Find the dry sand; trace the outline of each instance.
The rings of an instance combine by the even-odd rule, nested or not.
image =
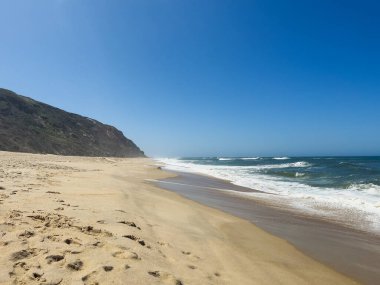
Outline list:
[[[145,182],[145,179],[160,179],[170,175],[154,167],[154,162],[148,159],[85,158],[0,152],[0,284],[218,284],[356,284],[355,282],[308,257],[283,240],[265,232],[249,222],[188,200],[168,191],[163,190]]]

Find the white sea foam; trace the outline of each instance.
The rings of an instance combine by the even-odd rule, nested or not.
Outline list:
[[[261,158],[259,157],[247,157],[243,158],[239,158],[242,160],[257,160]]]
[[[353,191],[357,191],[365,193],[369,195],[373,195],[380,199],[380,186],[372,183],[367,183],[365,184],[352,184],[346,189]]]
[[[367,221],[372,223],[373,227],[380,231],[380,186],[373,184],[354,184],[346,189],[338,189],[318,187],[314,187],[294,181],[285,181],[278,178],[260,173],[260,170],[276,168],[307,167],[313,166],[309,163],[302,161],[291,163],[245,166],[200,165],[186,161],[174,159],[160,159],[159,161],[165,163],[168,169],[179,171],[191,172],[204,174],[231,181],[234,184],[265,192],[279,195],[284,202],[289,203],[294,207],[313,212],[319,211],[319,214],[326,216],[326,208],[337,209],[349,209],[359,212],[366,217]],[[240,195],[245,195],[258,196],[255,193],[243,193]],[[316,205],[323,205],[323,210],[316,210]],[[297,172],[296,177],[303,176],[304,173]]]
[[[259,157],[218,157],[220,158],[216,158],[220,161],[226,161],[241,160],[257,160],[261,158]]]
[[[287,160],[291,158],[288,157],[273,157],[274,160]]]
[[[268,169],[293,168],[297,168],[310,167],[313,165],[309,163],[302,161],[297,161],[299,162],[288,163],[276,164],[258,165],[252,166],[248,166],[248,168],[260,170],[261,169]]]
[[[232,158],[233,157],[224,158],[226,157],[221,157],[217,159],[220,161],[224,161],[239,160],[257,160],[261,158],[259,157],[242,157],[244,158],[240,157]]]

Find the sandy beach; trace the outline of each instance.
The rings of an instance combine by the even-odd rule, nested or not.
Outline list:
[[[268,233],[247,221],[186,199],[175,193],[161,189],[146,181],[146,179],[162,179],[172,175],[157,168],[151,159],[131,159],[74,157],[0,152],[0,284],[219,284],[357,284],[356,282],[306,255],[284,240]]]

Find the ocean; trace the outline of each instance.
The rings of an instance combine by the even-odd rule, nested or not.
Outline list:
[[[238,193],[248,198],[259,199],[306,213],[330,219],[361,230],[380,232],[380,157],[204,157],[200,158],[192,157],[174,159],[170,158],[162,158],[157,160],[165,165],[168,170],[191,172],[204,174],[229,181],[234,184],[261,191],[265,193],[249,192]]]

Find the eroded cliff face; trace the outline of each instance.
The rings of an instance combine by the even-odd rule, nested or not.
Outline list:
[[[124,136],[122,132],[111,126],[103,124],[95,120],[71,113],[62,110],[20,95],[8,90],[0,88],[0,150],[35,153],[44,153],[64,155],[91,156],[134,157],[141,157],[146,155],[130,140]]]

